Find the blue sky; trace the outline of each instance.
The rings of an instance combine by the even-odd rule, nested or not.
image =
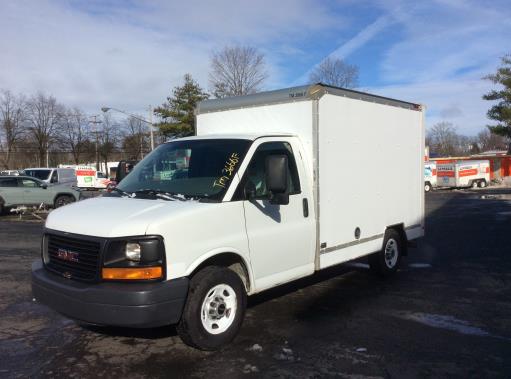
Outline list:
[[[311,69],[328,56],[338,57],[360,67],[360,89],[387,96],[427,104],[427,126],[440,121],[451,121],[461,133],[474,135],[488,123],[485,115],[489,104],[480,98],[493,84],[480,78],[496,69],[500,57],[511,52],[511,8],[508,1],[414,1],[392,0],[381,1],[329,0],[325,1],[303,0],[174,1],[168,0],[138,1],[86,0],[0,0],[0,88],[30,94],[40,90],[54,95],[63,104],[80,107],[91,113],[98,112],[101,106],[115,107],[142,114],[148,106],[161,104],[174,86],[179,84],[187,71],[204,87],[208,88],[209,59],[212,51],[226,45],[239,44],[255,46],[265,53],[269,75],[264,89],[275,89],[304,83]]]

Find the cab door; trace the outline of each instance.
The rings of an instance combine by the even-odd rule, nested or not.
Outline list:
[[[266,139],[256,142],[255,150],[239,184],[235,197],[243,201],[251,264],[257,291],[311,274],[314,270],[315,224],[312,209],[312,195],[309,191],[309,186],[304,178],[304,164],[300,154],[295,154],[299,147],[293,145],[292,140],[283,140]],[[270,195],[266,186],[266,158],[271,155],[286,155],[288,159],[288,182],[289,204],[284,205],[272,204],[270,200]]]

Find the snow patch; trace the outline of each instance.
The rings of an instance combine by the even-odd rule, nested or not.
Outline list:
[[[509,338],[494,335],[478,327],[472,325],[468,322],[448,315],[443,315],[423,313],[411,313],[407,314],[401,315],[402,318],[418,322],[431,327],[454,331],[460,334],[483,337],[492,337],[509,341]]]
[[[253,352],[262,352],[263,350],[262,346],[256,343],[257,344],[255,344],[246,350]]]
[[[431,264],[425,263],[411,263],[407,265],[412,268],[431,268],[432,266]]]

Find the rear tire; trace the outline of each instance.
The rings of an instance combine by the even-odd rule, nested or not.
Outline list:
[[[380,276],[386,277],[389,276],[394,275],[399,267],[403,250],[403,242],[399,233],[393,229],[388,229],[385,234],[382,250],[369,256],[369,264],[372,272]]]
[[[232,341],[237,334],[243,321],[246,307],[246,294],[244,285],[239,276],[227,267],[209,266],[200,271],[192,277],[187,300],[183,312],[182,317],[176,329],[184,343],[202,350],[218,350]]]
[[[432,188],[430,183],[428,182],[426,182],[424,188],[425,192],[430,192]]]
[[[478,188],[483,188],[487,187],[487,183],[486,180],[481,180],[478,185],[480,187]]]
[[[54,204],[54,208],[58,208],[66,205],[71,203],[75,201],[75,200],[72,196],[66,195],[59,195],[55,200]]]
[[[478,181],[473,181],[471,185],[472,188],[477,188],[478,186]]]

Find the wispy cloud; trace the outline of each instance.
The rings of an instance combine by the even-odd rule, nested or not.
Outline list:
[[[362,47],[376,35],[394,22],[392,15],[388,14],[384,14],[358,32],[355,36],[350,39],[325,57],[308,70],[295,81],[294,84],[302,84],[307,82],[310,75],[326,58],[335,58],[344,60],[353,52]]]

